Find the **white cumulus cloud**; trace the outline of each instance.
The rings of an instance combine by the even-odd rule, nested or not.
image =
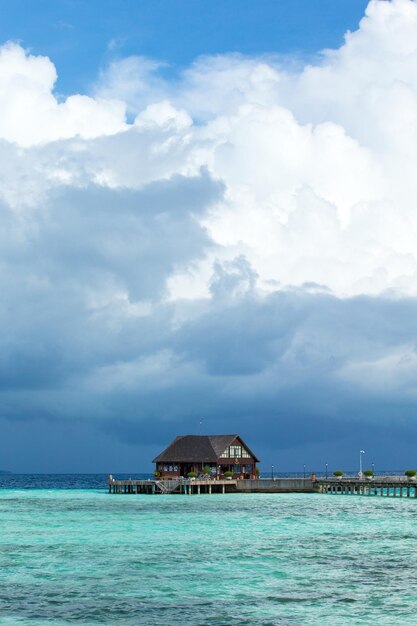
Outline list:
[[[136,95],[138,134],[126,143],[134,164],[138,143],[147,151],[146,176],[168,176],[175,172],[188,174],[203,166],[226,184],[225,199],[204,222],[214,240],[223,247],[223,256],[244,254],[255,267],[262,285],[300,285],[307,281],[325,284],[337,295],[376,294],[389,290],[415,295],[417,291],[417,220],[416,216],[417,108],[417,5],[412,0],[371,1],[357,32],[348,33],[342,48],[325,52],[316,64],[294,69],[293,64],[271,58],[247,59],[235,55],[200,59],[175,81],[167,82],[156,76],[144,87],[141,79]],[[180,294],[196,292],[195,273],[188,283],[183,275],[172,282],[182,286]],[[107,96],[117,98],[125,93],[114,80],[103,79]],[[199,295],[207,289],[209,271],[201,265]],[[127,68],[116,63],[109,70],[110,79]],[[124,182],[116,158],[113,162],[117,181]],[[129,93],[129,107],[135,107],[135,89]],[[143,61],[136,72],[143,77]],[[141,181],[143,169],[133,175]]]
[[[52,92],[57,77],[54,65],[47,57],[33,56],[24,51],[18,44],[8,43],[0,49],[0,138],[25,147],[69,137],[79,136],[85,138],[90,138],[122,131],[125,126],[125,105],[120,101],[109,99],[95,99],[82,95],[72,95],[60,103]]]

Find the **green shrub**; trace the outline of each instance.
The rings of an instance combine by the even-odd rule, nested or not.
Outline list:
[[[343,475],[343,471],[339,470],[337,470],[333,472],[333,475],[336,477],[342,477]]]
[[[364,475],[367,477],[373,477],[374,475],[374,471],[369,469],[364,471]]]
[[[405,475],[410,478],[415,477],[417,473],[416,470],[410,469],[405,471]]]
[[[196,476],[196,472],[192,471],[190,473],[189,471],[187,475],[188,477],[189,478],[195,478]]]
[[[208,475],[212,474],[211,473],[211,468],[207,465],[205,466],[204,466],[203,470],[203,474]]]
[[[257,467],[256,466],[255,473],[258,478],[260,475],[260,469]]]
[[[156,478],[160,477],[161,473],[160,471],[156,469],[153,473],[155,477]]]
[[[231,477],[233,476],[233,472],[231,471],[226,471],[225,473],[224,471],[224,476],[227,477]]]

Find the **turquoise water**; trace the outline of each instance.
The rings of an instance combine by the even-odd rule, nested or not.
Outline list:
[[[25,626],[53,624],[160,626],[282,626],[417,625],[417,500],[307,494],[261,494],[173,496],[108,495],[105,491],[79,490],[6,490],[0,490],[0,624]]]

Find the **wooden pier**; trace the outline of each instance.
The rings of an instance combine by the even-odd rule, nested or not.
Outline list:
[[[128,479],[119,480],[110,475],[108,483],[109,494],[185,494],[189,495],[196,494],[233,493],[313,493],[313,483],[310,478],[248,479],[215,479],[205,478],[187,479],[183,478],[159,480],[153,479],[144,480]]]
[[[109,493],[118,494],[186,494],[190,495],[195,494],[227,493],[236,490],[237,480],[195,480],[197,479],[147,480],[117,480],[111,477],[108,483]]]
[[[289,478],[271,479],[208,479],[204,478],[196,479],[150,479],[146,480],[126,479],[119,480],[109,476],[108,489],[110,494],[146,494],[150,495],[165,494],[181,494],[188,495],[238,493],[315,493],[334,495],[349,495],[417,498],[417,481],[411,480],[404,476],[383,476],[370,479],[364,478],[328,478],[296,479]]]
[[[412,497],[417,498],[417,482],[402,476],[391,476],[389,477],[375,477],[371,479],[361,478],[329,478],[325,479],[321,478],[317,478],[314,482],[314,490],[319,493],[335,495],[351,495],[372,496],[395,497]]]

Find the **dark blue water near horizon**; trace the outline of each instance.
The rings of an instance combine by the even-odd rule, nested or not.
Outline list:
[[[104,473],[88,474],[78,473],[56,474],[52,473],[48,474],[26,473],[5,473],[0,475],[0,488],[13,489],[106,489],[109,475]],[[122,474],[117,474],[117,478],[124,479],[144,479],[153,478],[152,474],[144,473]]]

